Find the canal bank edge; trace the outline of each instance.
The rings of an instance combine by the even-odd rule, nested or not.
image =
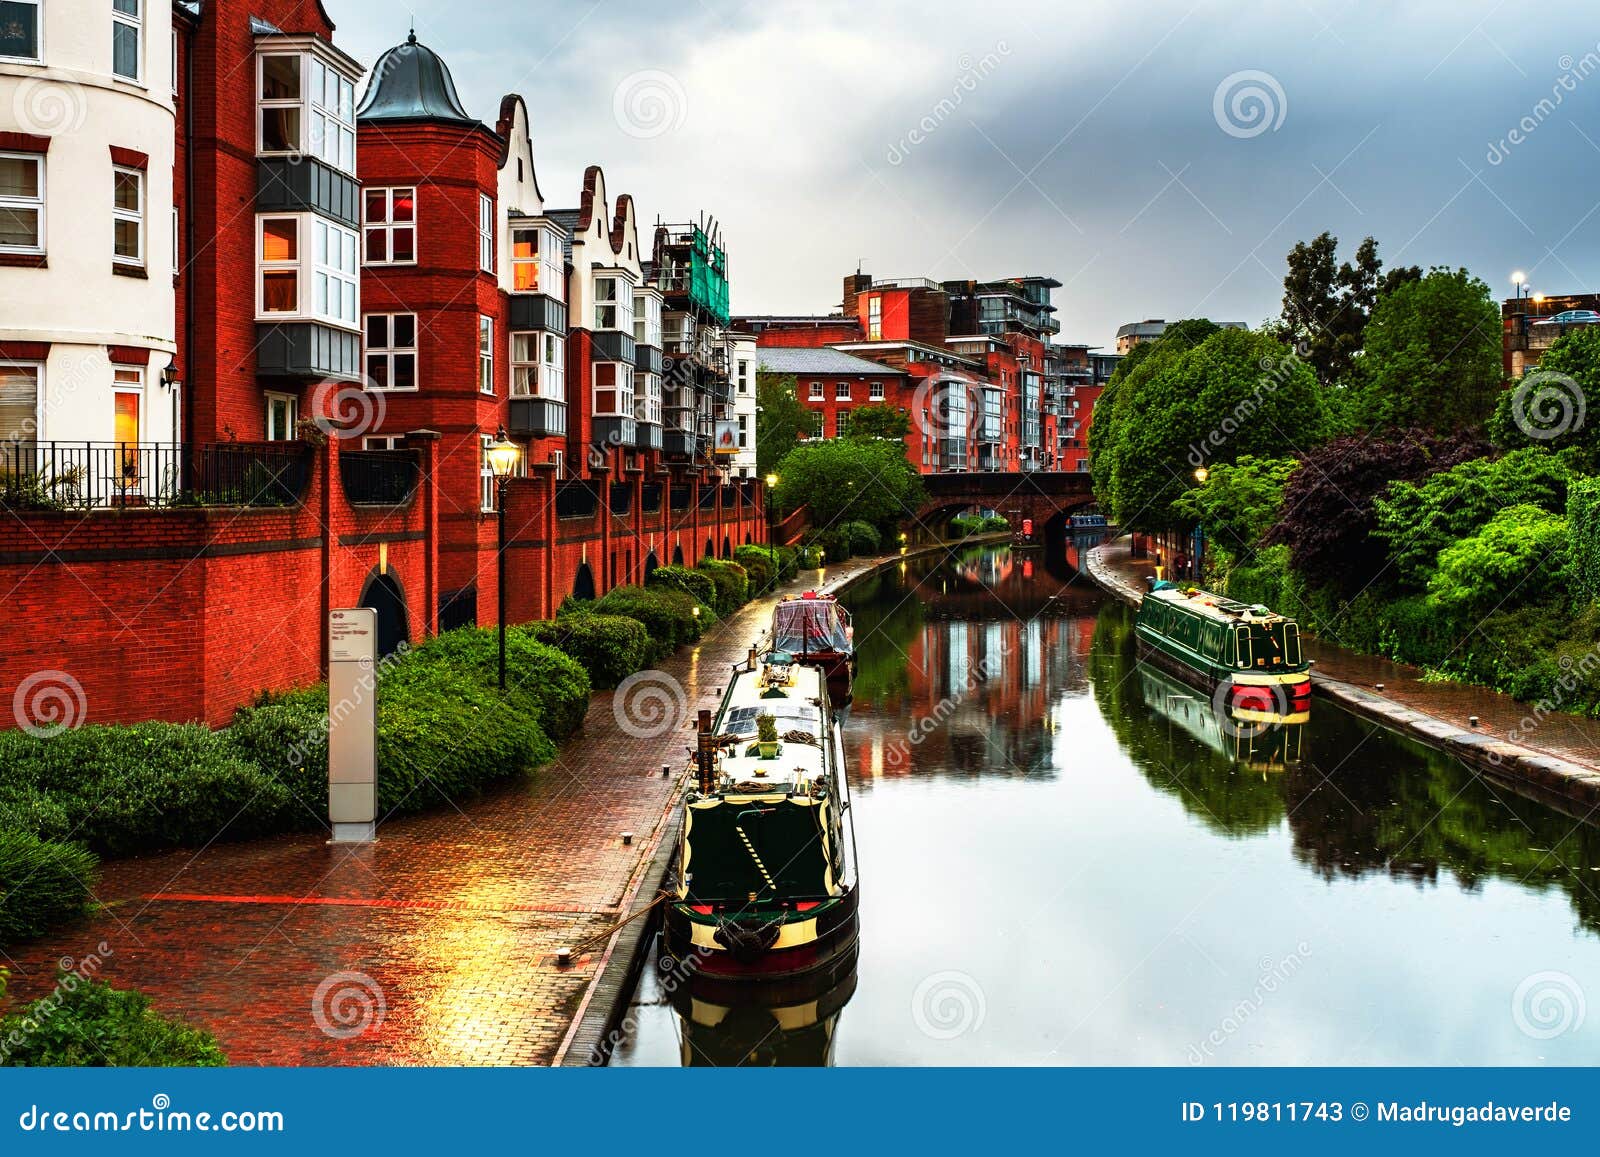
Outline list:
[[[676,850],[682,815],[681,788],[689,769],[679,771],[679,788],[657,831],[661,835],[627,906],[623,923],[608,941],[604,962],[576,1009],[576,1017],[551,1067],[587,1067],[607,1064],[625,1022],[628,1004],[649,958],[657,920],[655,913],[647,914],[662,893]],[[914,548],[873,560],[860,569],[852,569],[816,589],[835,595],[893,565],[935,553],[976,545],[993,545],[1010,541],[1009,531]]]
[[[1432,746],[1491,776],[1521,787],[1530,787],[1553,802],[1577,803],[1591,809],[1600,807],[1600,768],[1591,767],[1463,727],[1404,705],[1374,691],[1320,674],[1312,667],[1313,690],[1358,715]],[[1099,546],[1086,555],[1083,573],[1105,591],[1137,608],[1144,594],[1137,586],[1101,563]]]

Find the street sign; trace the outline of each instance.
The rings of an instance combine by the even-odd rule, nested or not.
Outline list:
[[[715,424],[714,439],[714,453],[718,455],[733,455],[739,452],[737,422],[733,419],[718,419]]]
[[[328,725],[329,813],[333,843],[369,843],[375,839],[376,801],[376,611],[370,608],[337,609],[329,612],[329,708]]]

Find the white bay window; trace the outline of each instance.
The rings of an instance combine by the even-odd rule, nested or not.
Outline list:
[[[661,376],[653,373],[646,373],[636,376],[637,390],[634,415],[638,421],[656,425],[661,425],[663,416],[663,389]]]
[[[311,51],[261,52],[257,58],[257,153],[263,156],[315,157],[334,168],[353,175],[356,171],[356,144],[353,77]]]
[[[619,330],[631,333],[634,328],[632,288],[624,277],[614,275],[597,275],[594,280],[595,319],[594,326],[596,330]]]
[[[632,367],[620,363],[604,362],[593,365],[593,415],[629,417],[634,416],[634,372]]]
[[[359,329],[359,276],[356,233],[313,214],[259,215],[257,231],[257,317],[264,319],[300,318],[321,320],[349,329]]]
[[[537,397],[565,402],[564,371],[564,341],[557,335],[542,331],[525,331],[511,333],[512,397]]]

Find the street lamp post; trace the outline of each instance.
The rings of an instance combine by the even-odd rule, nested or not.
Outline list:
[[[496,439],[489,447],[488,454],[496,485],[497,531],[498,649],[498,684],[502,693],[506,688],[506,598],[507,575],[506,554],[506,486],[520,455],[519,447],[508,439],[504,425],[498,428]]]
[[[777,527],[775,497],[775,490],[780,477],[775,473],[768,473],[764,480],[766,488],[766,501],[769,535],[769,556],[771,561],[773,590],[778,587],[779,568],[776,550],[776,535]]]
[[[1520,307],[1521,302],[1523,301],[1528,291],[1528,285],[1525,272],[1520,271],[1512,273],[1512,280],[1516,290],[1516,299]]]
[[[1205,543],[1203,529],[1203,523],[1197,523],[1193,536],[1193,557],[1194,577],[1197,582],[1203,581],[1203,553]],[[1209,476],[1209,470],[1202,465],[1195,470],[1194,477],[1201,486],[1205,484]]]

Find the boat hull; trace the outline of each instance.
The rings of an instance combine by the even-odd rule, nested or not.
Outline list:
[[[814,916],[789,911],[781,921],[755,919],[738,921],[743,928],[768,928],[776,922],[780,933],[771,945],[763,947],[750,938],[741,943],[726,934],[719,939],[718,933],[727,918],[695,912],[689,904],[675,903],[666,906],[661,949],[664,956],[692,965],[698,981],[767,982],[782,981],[836,968],[842,960],[854,953],[859,935],[858,890],[853,887]]]
[[[1220,705],[1238,711],[1258,713],[1264,716],[1293,716],[1309,711],[1311,692],[1310,672],[1257,673],[1200,665],[1172,652],[1148,638],[1144,631],[1136,629],[1139,657],[1214,696]]]

